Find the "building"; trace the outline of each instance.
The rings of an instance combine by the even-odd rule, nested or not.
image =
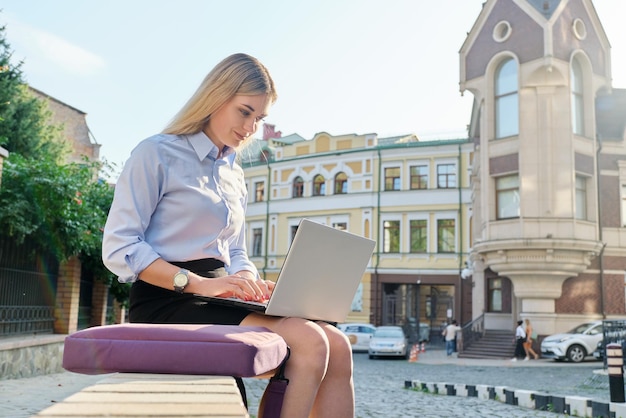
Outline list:
[[[86,157],[89,161],[98,161],[100,149],[101,145],[97,143],[86,122],[86,113],[55,98],[41,91],[29,86],[30,92],[39,99],[45,101],[50,112],[50,123],[62,126],[62,137],[70,143],[72,149],[67,162],[82,163]]]
[[[470,91],[475,97],[469,133],[476,146],[472,161],[472,245],[473,319],[484,315],[485,328],[510,329],[519,317],[530,318],[540,336],[562,331],[587,320],[625,316],[626,239],[626,91],[612,87],[610,45],[591,0],[487,0],[460,50],[460,91]]]
[[[64,338],[66,334],[88,326],[106,324],[109,305],[113,305],[106,283],[94,279],[93,275],[82,269],[80,261],[76,257],[60,264],[51,254],[37,254],[33,257],[33,252],[28,243],[18,244],[9,237],[3,235],[0,241],[0,351],[0,379],[32,376],[61,371],[61,356]],[[62,125],[62,138],[70,143],[72,152],[67,158],[67,162],[98,161],[100,145],[96,143],[87,125],[85,113],[37,90],[29,87],[30,92],[39,99],[45,100],[50,111],[50,122],[55,125]],[[4,160],[10,154],[0,146],[0,174]],[[117,318],[122,318],[123,311],[115,305]]]
[[[376,240],[377,247],[355,298],[348,321],[404,325],[416,340],[418,326],[439,331],[441,324],[454,318],[463,321],[471,320],[471,286],[461,278],[461,270],[465,267],[470,241],[470,179],[469,164],[474,145],[466,139],[423,142],[413,135],[380,139],[376,134],[334,136],[321,131],[308,141],[297,135],[254,142],[241,156],[249,192],[247,219],[248,252],[264,278],[275,280],[300,218],[306,218]]]

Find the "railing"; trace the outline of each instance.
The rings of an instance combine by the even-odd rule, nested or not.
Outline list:
[[[457,344],[457,349],[459,353],[461,353],[468,348],[475,342],[479,340],[483,337],[485,333],[484,318],[484,314],[483,314],[473,320],[469,323],[462,327],[461,334],[462,336],[460,344]]]
[[[605,369],[607,366],[606,345],[612,343],[620,344],[624,350],[626,347],[626,320],[603,320],[603,334],[602,347],[604,351],[603,359]]]
[[[31,243],[18,243],[12,238],[0,234],[0,338],[23,334],[54,333],[54,311],[58,271],[58,261],[50,254],[43,254]]]
[[[53,333],[54,329],[54,307],[44,306],[0,306],[0,336],[7,336],[25,334],[36,334]]]

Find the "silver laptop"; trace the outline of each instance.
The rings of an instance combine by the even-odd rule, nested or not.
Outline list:
[[[249,302],[234,298],[200,297],[215,303],[241,307],[273,316],[288,316],[333,322],[343,322],[349,312],[355,294],[374,249],[376,241],[302,218],[280,272],[273,293],[267,303]]]

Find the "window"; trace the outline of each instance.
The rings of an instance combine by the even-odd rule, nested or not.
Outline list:
[[[579,135],[584,135],[584,113],[583,80],[583,72],[580,63],[577,59],[572,60],[571,73],[571,106],[572,128],[573,133]]]
[[[575,180],[576,184],[576,196],[575,198],[576,202],[575,211],[575,215],[576,219],[587,220],[587,178],[582,176],[577,175]]]
[[[437,188],[456,188],[456,171],[455,164],[438,164],[437,167]]]
[[[496,178],[496,205],[497,219],[503,219],[519,217],[520,213],[519,177],[517,175],[507,176]]]
[[[495,75],[495,138],[502,138],[519,134],[518,74],[517,73],[517,65],[514,59],[510,58],[502,63],[498,68]]]
[[[427,253],[427,220],[410,220],[410,253]]]
[[[502,278],[488,278],[488,312],[502,312]]]
[[[410,166],[410,187],[412,190],[419,189],[428,189],[428,166],[424,165],[420,165],[416,166]]]
[[[332,227],[339,230],[346,231],[347,229],[347,223],[345,222],[334,222],[336,223],[332,223]]]
[[[323,176],[318,174],[314,177],[313,186],[313,196],[324,196],[326,193],[326,185],[325,180]]]
[[[253,244],[252,247],[252,255],[253,257],[257,257],[262,256],[263,233],[262,228],[253,228],[252,233]]]
[[[292,197],[296,198],[297,197],[303,197],[304,191],[304,183],[303,179],[299,176],[294,179],[293,184],[293,190]]]
[[[453,253],[455,250],[455,219],[438,219],[437,222],[437,253]]]
[[[335,176],[334,186],[335,184],[334,190],[334,194],[347,194],[348,190],[347,191],[348,181],[347,176],[345,173],[341,172]]]
[[[397,190],[401,190],[400,167],[390,167],[384,169],[385,177],[384,190],[388,191]]]
[[[383,221],[383,253],[400,253],[400,221]]]
[[[296,233],[298,229],[298,224],[296,224],[290,226],[290,243],[292,243]]]
[[[262,182],[256,182],[254,183],[255,193],[255,202],[262,202],[264,199],[264,183]]]

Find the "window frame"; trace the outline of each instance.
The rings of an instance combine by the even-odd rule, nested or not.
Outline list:
[[[391,218],[383,220],[381,225],[382,231],[382,246],[381,250],[383,254],[399,254],[401,251],[401,221],[402,220],[398,219]],[[388,222],[389,224],[393,223],[395,226],[387,226]],[[394,248],[391,247],[395,244]]]
[[[323,175],[319,174],[318,174],[314,176],[313,181],[313,196],[322,196],[326,195],[326,180]]]
[[[572,129],[573,134],[583,136],[585,135],[585,113],[584,90],[584,74],[583,67],[579,59],[574,57],[571,63],[570,74],[570,78],[571,86],[570,90],[571,96],[571,107]]]
[[[302,177],[301,176],[297,176],[293,179],[292,184],[292,198],[300,198],[304,197],[304,181]]]
[[[348,177],[346,173],[342,171],[337,173],[334,177],[333,182],[334,188],[333,192],[335,195],[340,194],[348,194]]]
[[[457,245],[457,233],[456,229],[457,225],[456,218],[452,217],[441,217],[436,220],[437,236],[437,254],[451,254],[456,253]],[[445,231],[450,231],[450,228],[452,232],[452,242],[451,244],[452,248],[447,250],[443,248],[443,244],[449,244],[450,239],[441,235],[447,232]],[[448,225],[445,229],[441,224],[445,222],[452,222],[451,228]]]
[[[400,191],[402,188],[402,182],[401,171],[402,171],[400,166],[389,166],[384,168],[384,191]]]
[[[259,226],[260,227],[251,227],[251,257],[261,257],[264,255],[263,246],[263,227]]]
[[[453,189],[458,187],[458,181],[457,164],[452,162],[440,162],[436,164],[436,173],[437,189]],[[452,172],[442,173],[441,169],[445,167],[452,167]],[[441,182],[443,178],[445,181]]]
[[[575,218],[578,220],[588,220],[589,211],[588,210],[589,177],[579,174],[575,174]]]
[[[414,254],[424,254],[428,253],[428,220],[426,219],[415,218],[409,220],[409,253]],[[423,240],[423,247],[418,250],[415,250],[414,244],[419,240]],[[423,231],[423,235],[418,238],[414,238],[414,233],[417,231]],[[416,223],[423,223],[423,225],[416,228],[414,225]]]
[[[488,277],[487,280],[487,304],[488,312],[499,313],[504,312],[503,307],[504,298],[503,297],[503,279],[500,277]],[[499,309],[495,309],[495,304],[499,299]],[[495,285],[499,282],[499,286]]]
[[[519,135],[519,70],[516,59],[509,57],[500,62],[496,69],[494,79],[494,135],[495,139],[499,139]],[[507,85],[508,83],[513,84],[509,78],[515,78],[514,89]],[[514,70],[509,75],[505,71],[509,70],[511,64]],[[508,115],[511,119],[504,120]]]
[[[410,190],[427,190],[429,187],[429,168],[428,164],[414,164],[409,166]],[[425,173],[414,173],[414,168],[424,168]],[[417,183],[418,187],[413,187]]]
[[[515,173],[513,174],[505,175],[494,178],[495,208],[495,216],[496,220],[502,220],[519,218],[521,215],[521,207],[520,186],[519,173]],[[503,198],[507,196],[507,194],[512,194],[512,202],[516,204],[517,210],[517,214],[514,216],[502,216],[506,214],[500,214],[504,207],[501,203],[501,197]],[[500,183],[507,179],[511,179],[514,178],[517,180],[517,184],[513,187],[500,188],[499,182]]]
[[[254,202],[263,202],[265,197],[265,181],[255,181],[254,183],[253,181],[254,191]],[[260,185],[260,190],[259,188]]]

